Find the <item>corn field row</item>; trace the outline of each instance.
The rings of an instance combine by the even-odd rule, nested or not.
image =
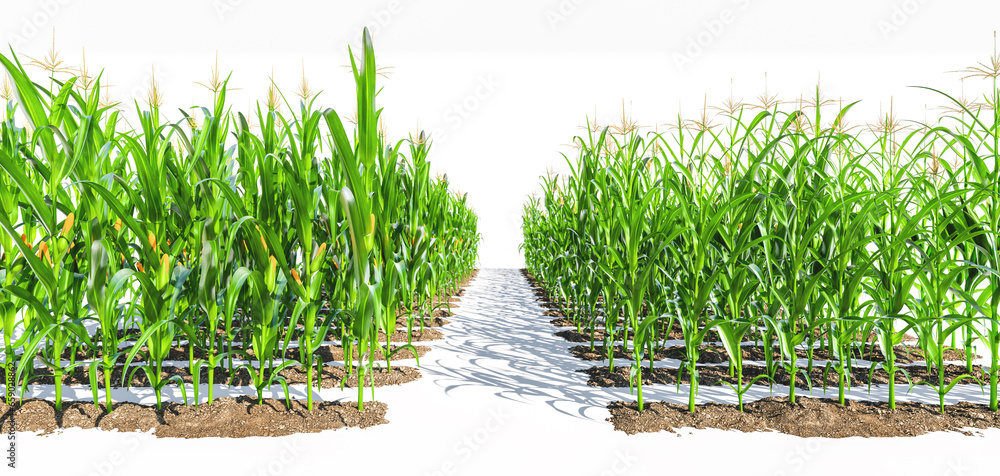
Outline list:
[[[319,108],[307,93],[295,108],[272,86],[267,103],[246,114],[233,112],[226,103],[227,79],[214,83],[214,102],[198,121],[183,111],[181,121],[171,123],[160,110],[161,97],[154,84],[146,105],[135,104],[139,128],[128,127],[116,106],[100,100],[101,78],[46,79],[36,84],[16,57],[0,56],[16,97],[7,104],[0,135],[0,309],[7,380],[25,391],[30,380],[47,374],[55,379],[55,407],[61,410],[64,375],[85,368],[98,406],[98,388],[105,388],[104,407],[113,412],[110,388],[123,386],[137,371],[146,375],[160,407],[165,386],[184,383],[179,376],[163,378],[163,365],[173,346],[185,346],[197,404],[200,369],[208,369],[208,403],[213,402],[213,372],[248,372],[260,400],[270,387],[281,385],[288,399],[288,384],[279,372],[293,365],[307,373],[307,405],[312,410],[314,375],[325,363],[314,354],[325,341],[340,341],[348,371],[358,377],[358,407],[363,408],[364,377],[374,370],[378,353],[391,369],[390,341],[400,315],[410,336],[476,266],[478,242],[477,217],[462,195],[449,190],[447,179],[430,177],[429,138],[423,135],[391,143],[380,130],[374,50],[366,29],[359,57],[351,56],[357,96],[356,131],[348,131],[337,111]],[[291,348],[299,350],[297,359],[284,357]],[[278,109],[283,102],[293,112],[283,115]],[[121,381],[111,379],[115,370],[123,370]]]
[[[875,346],[883,350],[870,368],[936,391],[942,413],[946,394],[958,383],[979,383],[990,396],[990,407],[996,412],[1000,322],[996,313],[1000,303],[1000,177],[997,73],[972,70],[970,75],[985,78],[992,86],[979,103],[927,90],[950,104],[941,116],[909,127],[890,114],[865,127],[849,126],[851,105],[825,99],[817,85],[814,96],[785,104],[773,101],[758,108],[732,102],[721,108],[720,122],[677,120],[668,132],[643,132],[627,118],[611,129],[587,125],[588,132],[574,139],[580,155],[566,158],[570,173],[542,177],[543,196],[530,197],[523,211],[523,251],[527,268],[579,330],[591,334],[590,349],[599,343],[613,372],[617,344],[630,355],[630,384],[643,410],[642,363],[669,342],[668,330],[678,328],[683,336],[682,372],[690,376],[688,411],[696,412],[700,351],[710,335],[724,346],[741,411],[744,395],[758,379],[771,380],[779,369],[790,375],[789,400],[795,401],[796,378],[807,378],[814,365],[813,351],[823,349],[830,359],[815,364],[837,378],[839,403],[843,404],[856,359]],[[909,367],[898,365],[893,350],[908,334],[916,337],[928,379],[911,380]],[[763,345],[767,372],[750,380],[743,377],[742,346]],[[965,374],[947,379],[945,353],[950,348],[965,353]],[[987,366],[976,365],[975,351],[989,354]],[[895,408],[895,385],[889,385],[889,406]],[[807,369],[798,361],[801,349],[807,351]]]

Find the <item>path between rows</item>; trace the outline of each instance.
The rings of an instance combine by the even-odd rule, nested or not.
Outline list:
[[[627,389],[605,389],[586,386],[586,375],[574,371],[592,366],[571,356],[566,350],[573,345],[553,335],[554,330],[519,269],[483,269],[467,289],[449,325],[441,329],[447,339],[430,343],[434,350],[421,359],[422,379],[401,386],[377,388],[374,397],[389,404],[388,424],[362,430],[354,428],[274,438],[184,440],[137,434],[74,429],[46,437],[23,433],[18,438],[20,468],[31,474],[46,474],[57,466],[66,469],[55,474],[197,474],[244,475],[312,474],[417,475],[584,475],[665,474],[683,470],[733,472],[750,467],[748,474],[843,474],[846,456],[903,454],[865,465],[865,471],[906,471],[911,474],[944,474],[962,467],[966,474],[992,474],[991,455],[1000,441],[1000,430],[989,430],[979,437],[940,433],[913,438],[881,439],[805,439],[773,433],[747,434],[706,429],[630,436],[612,429],[605,406],[609,401],[632,399]],[[686,402],[686,389],[669,386],[646,386],[646,399]],[[701,399],[731,400],[728,390],[702,387]],[[355,391],[323,390],[323,399],[357,400]],[[915,454],[940,454],[932,460],[909,457]],[[985,400],[981,395],[962,395],[974,401]]]

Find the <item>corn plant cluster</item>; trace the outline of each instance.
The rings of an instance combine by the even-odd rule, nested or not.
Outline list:
[[[643,133],[628,119],[612,129],[588,126],[588,133],[574,139],[580,155],[566,160],[572,172],[561,178],[551,173],[542,179],[543,196],[530,197],[523,210],[523,249],[526,266],[581,332],[590,332],[592,350],[599,326],[605,331],[604,349],[613,372],[615,343],[631,354],[629,380],[642,411],[642,363],[668,342],[667,330],[680,327],[685,354],[678,371],[690,378],[689,411],[696,411],[700,349],[710,335],[725,348],[741,411],[745,392],[757,381],[744,379],[741,346],[764,342],[768,381],[780,367],[790,375],[789,399],[794,402],[797,373],[807,380],[816,347],[825,349],[832,358],[815,364],[839,381],[839,401],[843,403],[856,360],[867,342],[876,342],[885,357],[864,370],[883,369],[890,376],[935,389],[942,413],[946,394],[960,381],[988,386],[991,409],[997,410],[1000,286],[1000,163],[1000,117],[998,113],[1000,60],[988,71],[973,68],[972,73],[992,84],[981,103],[928,91],[950,104],[937,120],[916,122],[909,130],[891,114],[861,128],[847,125],[852,105],[825,99],[818,85],[811,97],[783,105],[766,93],[758,106],[732,100],[720,109],[722,119],[677,120],[668,133]],[[909,333],[917,338],[930,378],[913,381],[891,351]],[[945,379],[945,349],[965,349],[967,375]],[[989,354],[988,366],[977,366],[973,348]],[[808,351],[808,366],[797,362],[796,349]],[[889,385],[889,405],[895,409],[895,385]]]
[[[449,191],[447,179],[430,179],[427,136],[389,143],[379,127],[374,49],[366,30],[359,56],[351,58],[357,97],[356,131],[349,133],[336,110],[318,108],[308,93],[289,116],[278,111],[280,94],[272,87],[266,107],[257,106],[255,132],[244,113],[232,113],[226,103],[227,81],[217,81],[213,103],[200,123],[186,113],[179,122],[169,122],[160,114],[160,93],[153,88],[146,108],[135,102],[140,128],[127,127],[115,107],[100,100],[101,78],[45,79],[49,87],[34,83],[16,57],[0,57],[15,94],[0,126],[0,292],[5,369],[23,391],[30,380],[46,374],[55,377],[55,407],[62,408],[63,376],[79,367],[88,371],[96,406],[99,390],[123,386],[139,371],[145,374],[160,406],[164,387],[177,384],[185,392],[180,376],[163,379],[163,366],[173,346],[185,345],[197,404],[201,369],[207,369],[210,384],[215,371],[249,373],[259,399],[273,386],[282,385],[287,400],[289,388],[280,371],[298,365],[306,374],[308,408],[324,362],[315,353],[325,341],[337,341],[345,348],[345,365],[358,379],[358,409],[362,409],[365,377],[375,369],[377,352],[391,369],[389,338],[396,330],[398,316],[405,316],[409,333],[415,317],[431,313],[475,266],[478,245],[477,218],[462,195]],[[103,398],[107,411],[114,410],[109,390]],[[121,381],[111,379],[114,370],[123,370]],[[213,385],[208,385],[208,404],[213,400]],[[299,358],[284,358],[291,349]]]

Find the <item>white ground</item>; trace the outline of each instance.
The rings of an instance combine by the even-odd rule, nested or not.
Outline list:
[[[18,432],[18,468],[29,474],[159,475],[185,473],[239,475],[316,474],[500,475],[513,474],[589,475],[664,474],[687,470],[716,473],[765,474],[844,474],[862,469],[871,474],[960,475],[996,474],[993,456],[1000,441],[1000,430],[991,430],[972,437],[954,433],[936,433],[914,438],[880,439],[806,439],[774,433],[747,433],[700,430],[630,436],[612,429],[605,406],[611,400],[632,399],[627,389],[603,389],[586,386],[586,375],[573,371],[593,365],[574,358],[565,350],[572,345],[557,337],[518,269],[485,269],[469,287],[450,325],[443,328],[447,340],[430,343],[435,349],[421,360],[423,379],[401,386],[376,389],[375,399],[389,403],[388,424],[368,429],[349,429],[271,438],[185,440],[140,434],[73,429],[48,437]],[[686,388],[647,386],[646,399],[686,402]],[[961,399],[986,402],[978,387],[958,386],[949,402]],[[732,391],[703,387],[699,398],[732,401]],[[324,390],[324,399],[356,399],[355,391]],[[49,397],[52,388],[32,387],[32,396]],[[885,389],[875,389],[871,395],[858,391],[856,398],[881,398]],[[921,392],[909,396],[933,404],[933,394]],[[131,400],[151,401],[148,391]],[[77,398],[90,399],[89,392],[77,391]],[[303,387],[292,390],[301,399]],[[236,389],[231,393],[248,393],[248,389]],[[219,387],[217,397],[228,393]],[[753,398],[768,395],[765,389]]]

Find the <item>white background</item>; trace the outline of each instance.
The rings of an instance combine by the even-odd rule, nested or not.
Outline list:
[[[538,178],[547,168],[564,169],[562,156],[587,115],[597,114],[602,124],[616,121],[624,102],[629,114],[650,129],[676,120],[679,107],[685,118],[697,118],[707,97],[710,106],[733,94],[749,102],[762,92],[767,72],[770,91],[789,101],[814,92],[818,78],[828,98],[863,101],[848,117],[854,125],[876,121],[892,100],[899,118],[924,120],[925,110],[945,103],[938,95],[906,87],[923,84],[959,94],[961,74],[947,73],[990,58],[1000,5],[994,1],[894,0],[789,1],[769,0],[666,1],[510,0],[499,2],[413,0],[329,2],[242,0],[175,0],[168,2],[93,0],[3,1],[0,32],[19,54],[40,57],[51,47],[53,29],[64,66],[79,67],[84,47],[90,70],[104,69],[114,99],[128,103],[145,97],[152,70],[160,81],[170,118],[180,118],[176,108],[208,104],[212,94],[194,81],[208,82],[217,51],[222,74],[233,71],[231,105],[241,112],[264,97],[272,70],[277,83],[292,101],[304,66],[311,88],[324,91],[318,103],[350,117],[354,108],[346,45],[359,43],[361,27],[372,28],[379,63],[392,68],[380,98],[390,135],[401,138],[420,127],[437,133],[431,159],[436,172],[447,173],[454,187],[467,193],[480,218],[482,267],[521,267],[519,216],[526,196],[537,189]],[[966,81],[967,93],[980,92],[987,85],[979,79]]]
[[[312,88],[324,90],[319,102],[349,117],[353,112],[353,92],[345,45],[358,43],[362,26],[372,26],[380,64],[394,67],[380,97],[390,134],[400,138],[420,127],[438,133],[432,163],[469,197],[481,217],[482,267],[520,267],[520,208],[547,168],[564,169],[561,155],[586,116],[597,113],[602,124],[617,120],[623,101],[640,124],[652,127],[676,120],[679,106],[687,119],[699,115],[704,99],[717,104],[731,93],[750,102],[762,91],[766,71],[771,92],[788,101],[813,92],[819,76],[828,98],[863,101],[849,119],[855,124],[875,121],[892,97],[899,116],[923,120],[924,108],[942,105],[941,98],[906,86],[927,85],[959,93],[959,74],[947,73],[990,58],[1000,11],[998,2],[923,0],[587,1],[583,0],[267,2],[263,0],[176,0],[163,2],[92,0],[1,0],[0,37],[21,54],[41,57],[51,46],[53,28],[65,67],[79,66],[85,46],[90,69],[105,68],[113,99],[128,103],[144,98],[152,68],[161,82],[168,111],[210,102],[211,93],[193,82],[208,82],[217,51],[221,70],[233,72],[232,106],[241,111],[265,95],[270,73],[291,99],[304,67]],[[583,365],[568,355],[530,296],[524,292],[518,275],[509,279],[489,278],[459,308],[462,314],[428,360],[422,381],[377,393],[390,404],[389,426],[273,439],[154,440],[141,434],[70,430],[57,437],[21,436],[20,458],[29,474],[50,474],[71,463],[75,474],[177,473],[163,455],[188,455],[187,465],[218,474],[299,474],[321,461],[329,471],[390,473],[388,466],[405,466],[414,474],[450,474],[451,448],[479,431],[491,410],[509,410],[513,418],[470,463],[459,462],[458,474],[655,474],[667,471],[739,471],[743,474],[841,474],[859,469],[879,473],[987,475],[1000,432],[990,429],[982,439],[947,432],[902,439],[805,440],[772,433],[745,434],[707,430],[678,438],[666,433],[627,437],[603,423],[604,399],[582,398],[605,390],[586,386],[572,369]],[[683,399],[669,386],[648,390],[648,398]],[[640,461],[619,471],[621,454],[636,456]],[[288,451],[296,449],[300,469],[285,466]],[[974,79],[965,88],[979,92],[985,84]],[[613,398],[628,398],[625,389],[613,389]],[[726,447],[725,460],[708,450]],[[589,418],[566,416],[587,408]],[[496,389],[522,392],[515,399]],[[387,448],[372,460],[372,447]]]

